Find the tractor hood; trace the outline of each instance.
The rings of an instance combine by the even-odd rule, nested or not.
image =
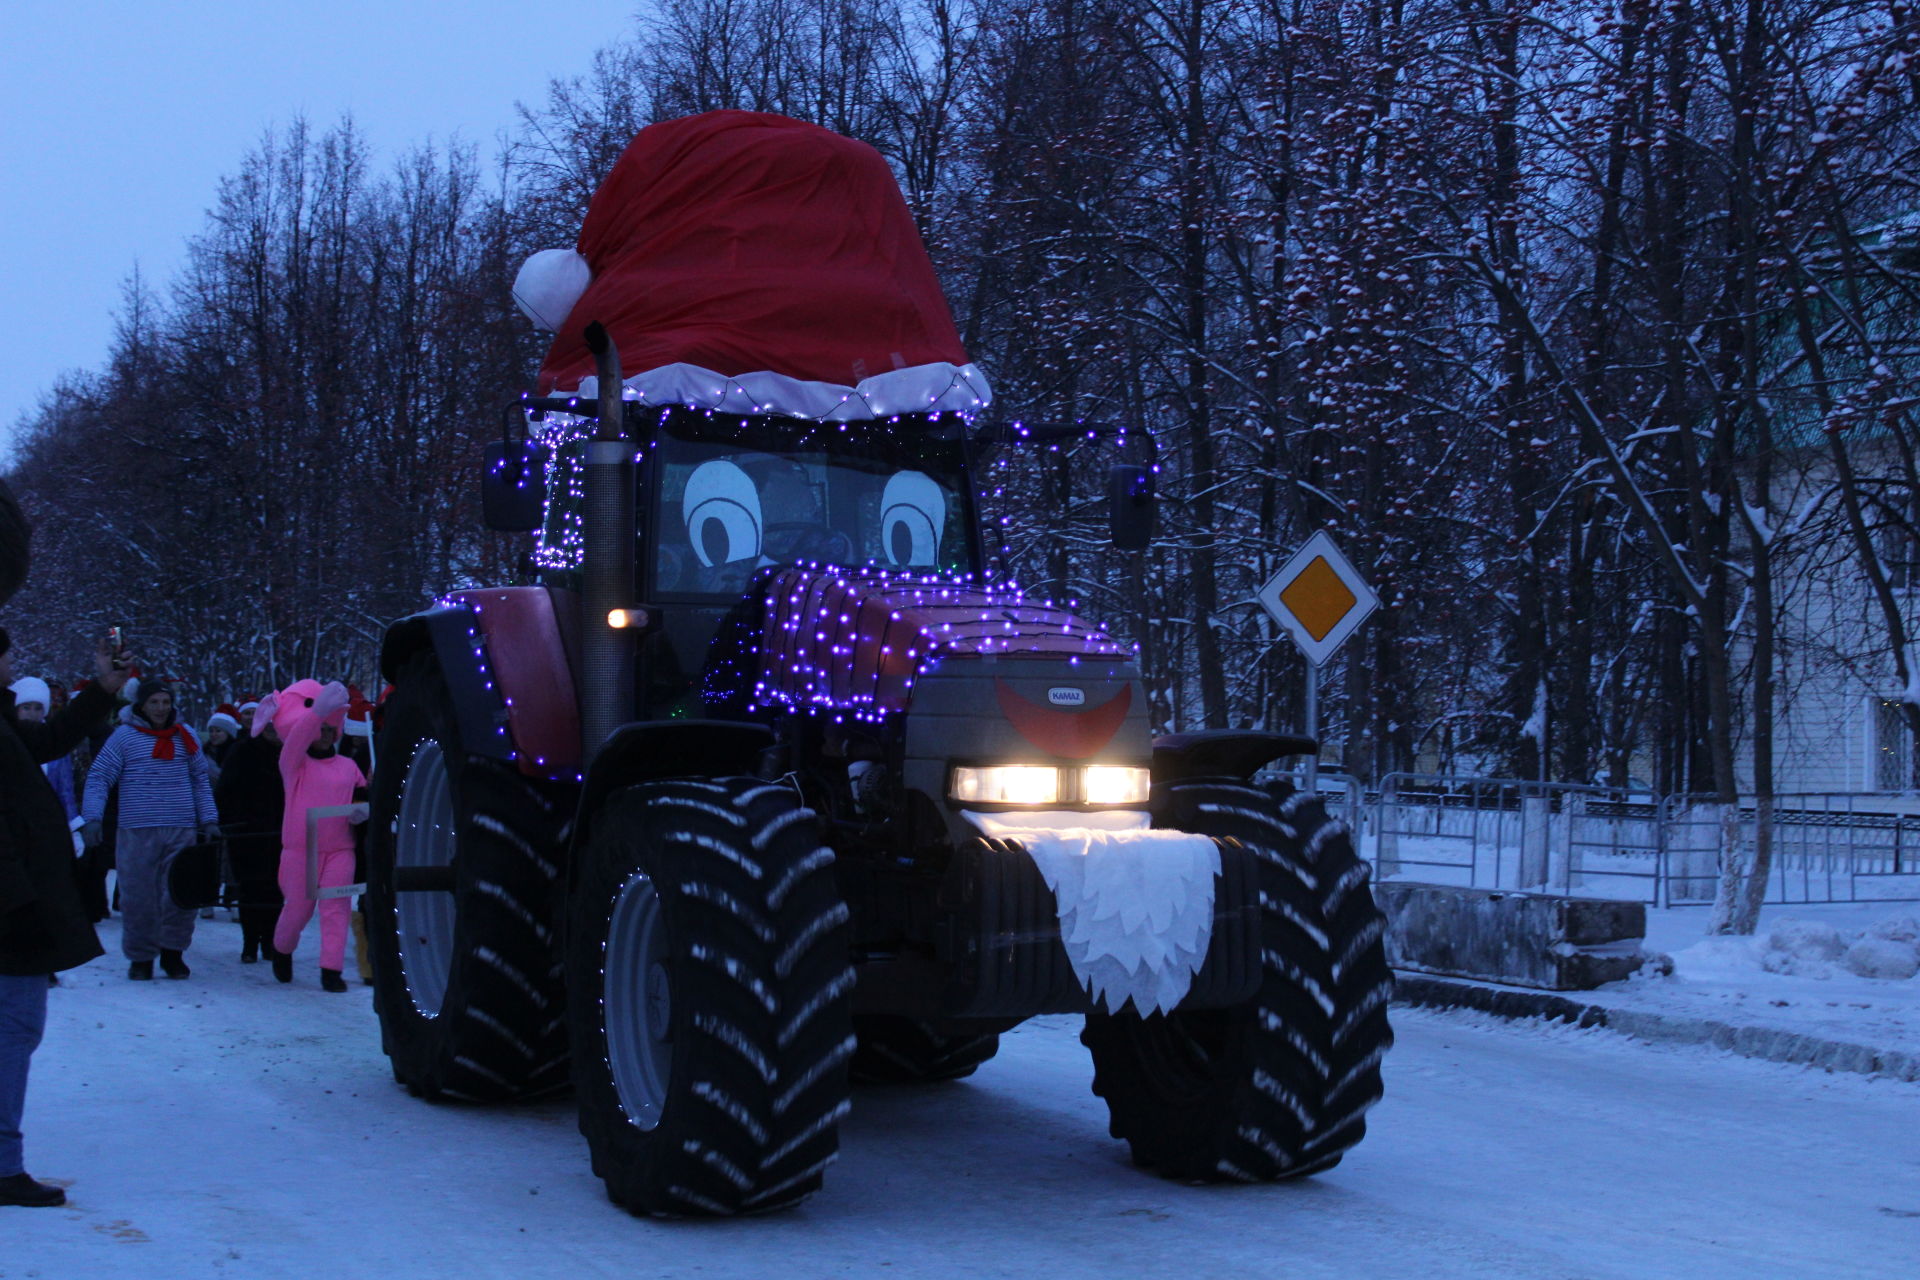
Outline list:
[[[1066,610],[1028,599],[1020,590],[931,575],[801,566],[774,574],[763,588],[764,626],[752,699],[757,706],[813,711],[874,722],[906,709],[917,679],[946,657],[967,656],[1074,666],[1086,658],[1131,660],[1132,650]]]

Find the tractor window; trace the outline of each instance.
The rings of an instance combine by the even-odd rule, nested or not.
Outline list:
[[[736,598],[756,570],[767,566],[805,562],[966,573],[973,568],[966,488],[957,454],[942,456],[951,444],[893,440],[861,453],[757,448],[748,446],[781,442],[769,431],[741,441],[661,439],[658,502],[654,508],[651,555],[656,595]]]

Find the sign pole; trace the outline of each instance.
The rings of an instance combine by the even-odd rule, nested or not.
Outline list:
[[[1314,747],[1308,758],[1306,776],[1306,790],[1309,795],[1316,794],[1319,766],[1319,697],[1320,669],[1318,664],[1308,660],[1306,673],[1305,712],[1305,736],[1313,740]]]
[[[1292,638],[1306,665],[1305,735],[1316,744],[1306,766],[1306,788],[1310,794],[1318,789],[1321,668],[1379,603],[1377,594],[1340,551],[1327,531],[1316,532],[1258,592],[1256,599]]]

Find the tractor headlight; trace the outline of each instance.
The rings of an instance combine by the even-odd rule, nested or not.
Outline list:
[[[1035,806],[1061,804],[1099,806],[1139,805],[1148,802],[1152,772],[1146,767],[1104,766],[1057,768],[1050,766],[957,766],[952,773],[951,797],[960,803]]]
[[[1037,805],[1058,803],[1061,798],[1060,769],[1048,766],[1001,766],[983,767],[959,766],[954,769],[951,792],[953,799],[965,803],[987,803]]]
[[[1115,805],[1145,803],[1150,797],[1151,769],[1141,767],[1089,766],[1084,771],[1082,791],[1082,798],[1085,803],[1095,805]]]

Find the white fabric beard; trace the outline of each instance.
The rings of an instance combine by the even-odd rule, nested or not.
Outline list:
[[[1110,1012],[1118,1013],[1129,1001],[1141,1015],[1171,1011],[1187,993],[1207,954],[1213,924],[1215,879],[1221,870],[1218,846],[1209,837],[1144,828],[1116,829],[1053,825],[1094,816],[1073,814],[967,815],[990,836],[1019,842],[1032,859],[1057,901],[1062,943],[1075,973],[1087,991]],[[1034,825],[1021,825],[1029,817],[1042,820]]]

